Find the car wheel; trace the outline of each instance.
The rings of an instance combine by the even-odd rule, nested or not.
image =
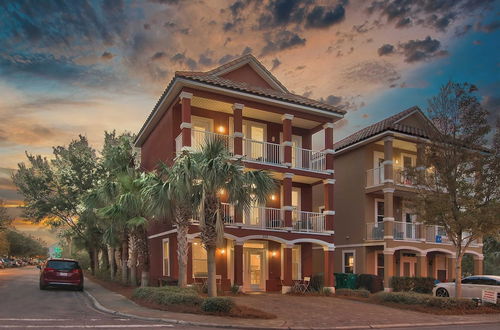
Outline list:
[[[83,291],[83,285],[79,286],[77,286],[76,289],[78,291]]]
[[[438,288],[436,292],[436,296],[441,297],[449,297],[449,294],[447,290],[443,288]]]
[[[45,290],[46,288],[47,287],[40,282],[39,285],[39,289],[41,290]]]

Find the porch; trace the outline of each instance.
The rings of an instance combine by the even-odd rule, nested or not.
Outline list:
[[[246,238],[227,237],[223,245],[216,250],[216,266],[217,280],[220,290],[225,291],[230,290],[232,285],[237,285],[242,292],[289,292],[294,280],[302,280],[305,276],[310,277],[316,274],[329,274],[324,278],[325,286],[334,288],[333,265],[333,244],[316,240],[298,239],[293,243],[280,238],[260,235],[253,235]],[[206,281],[207,275],[207,257],[206,252],[197,234],[191,234],[188,253],[187,274],[188,283],[192,284]],[[162,259],[163,267],[162,276],[167,276],[175,279],[178,275],[178,267],[176,253],[177,245],[175,235],[162,239],[163,250]]]

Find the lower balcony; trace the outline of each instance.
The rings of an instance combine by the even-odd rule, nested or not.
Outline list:
[[[412,223],[393,221],[393,239],[403,241],[417,241],[438,244],[452,244],[452,241],[448,237],[443,226],[425,225],[421,223]],[[384,222],[366,223],[366,234],[365,239],[371,241],[384,240]],[[478,246],[478,240],[473,240],[469,246]],[[469,234],[464,233],[464,238]]]
[[[232,205],[226,203],[222,203],[222,218],[226,226],[227,225],[236,225],[244,227],[268,230],[289,230],[285,225],[284,212],[282,209],[265,207],[253,207],[248,211],[243,214],[242,223],[236,223],[235,210]],[[319,233],[326,232],[326,228],[325,224],[326,218],[324,214],[320,213],[292,210],[292,231],[301,232]],[[192,218],[195,222],[199,221],[199,216]]]

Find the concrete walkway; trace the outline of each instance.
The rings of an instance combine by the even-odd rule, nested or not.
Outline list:
[[[466,315],[435,315],[390,308],[383,306],[331,297],[315,297],[293,296],[277,294],[252,294],[233,298],[237,304],[256,308],[277,315],[276,319],[266,320],[225,317],[170,312],[151,309],[140,306],[129,300],[123,296],[108,290],[87,278],[86,285],[86,291],[98,309],[120,315],[145,319],[160,320],[175,323],[220,327],[246,328],[261,329],[266,328],[321,329],[336,329],[383,328],[419,326],[458,325],[478,323],[495,323],[500,324],[500,314]]]

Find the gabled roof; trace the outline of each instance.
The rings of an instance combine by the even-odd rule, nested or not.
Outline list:
[[[430,127],[433,127],[432,124],[418,107],[414,106],[378,122],[358,131],[334,144],[334,150],[339,151],[358,142],[362,141],[386,131],[392,131],[411,135],[423,138],[429,138],[429,134],[423,129],[411,126],[405,125],[401,123],[404,119],[415,114],[421,115],[426,122],[426,125],[430,123]]]
[[[336,113],[342,115],[347,112],[338,106],[334,106],[311,99],[295,94],[289,92],[254,56],[249,54],[239,58],[207,72],[183,71],[177,71],[174,76],[200,82],[211,85],[245,92],[257,95],[307,106]],[[239,68],[247,64],[251,65],[262,78],[276,88],[274,89],[256,86],[244,82],[231,80],[221,77],[222,75]]]

